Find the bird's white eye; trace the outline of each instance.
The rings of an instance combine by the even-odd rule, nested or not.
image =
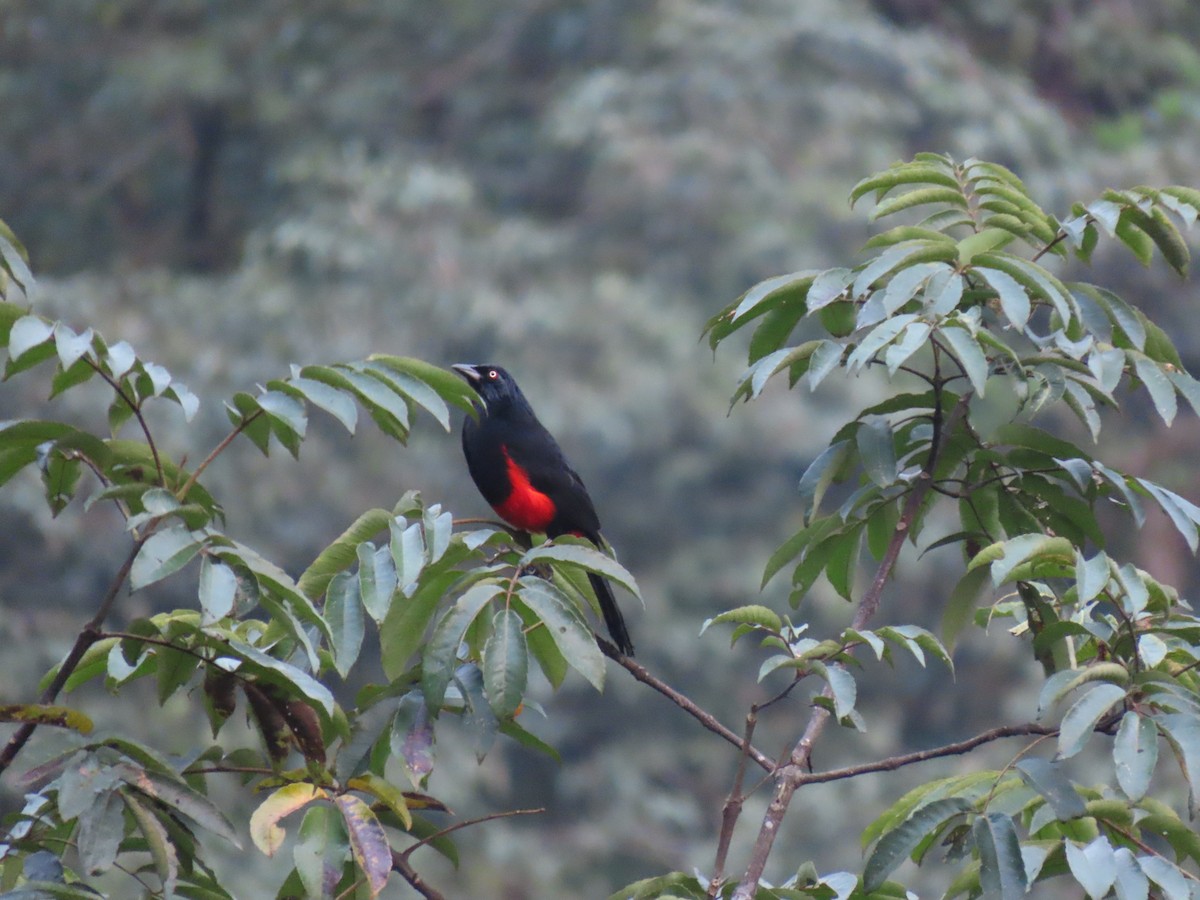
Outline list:
[[[493,369],[487,373],[488,380],[496,380],[499,376],[497,370]]]

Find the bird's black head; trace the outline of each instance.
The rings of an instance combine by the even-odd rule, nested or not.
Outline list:
[[[502,367],[490,364],[455,364],[451,368],[466,380],[481,398],[489,411],[493,413],[514,405],[527,408],[527,402],[513,377]]]

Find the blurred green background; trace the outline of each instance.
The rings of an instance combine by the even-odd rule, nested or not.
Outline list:
[[[810,393],[772,388],[760,402],[725,414],[742,360],[697,342],[704,320],[760,278],[800,268],[852,263],[870,227],[844,200],[858,178],[923,149],[986,157],[1012,167],[1053,213],[1110,185],[1200,183],[1200,6],[1190,0],[960,0],[713,0],[514,0],[510,2],[399,0],[1,0],[0,18],[0,214],[27,244],[40,280],[37,309],[130,343],[186,381],[206,402],[190,430],[168,410],[159,421],[170,447],[198,460],[228,427],[219,401],[294,364],[354,359],[379,350],[438,362],[493,361],[510,367],[591,488],[609,538],[643,587],[648,609],[629,613],[640,660],[737,728],[749,704],[766,696],[751,648],[728,652],[723,634],[696,635],[704,618],[758,598],[766,557],[800,522],[793,488],[805,465],[854,408],[886,387],[866,378]],[[458,835],[467,863],[456,873],[434,855],[415,857],[419,869],[452,897],[597,897],[630,880],[673,868],[709,870],[736,754],[615,668],[600,698],[575,679],[522,721],[562,750],[563,764],[501,746],[479,767],[446,729],[432,786],[462,817],[543,804],[546,814],[486,824]],[[210,486],[228,505],[231,532],[297,572],[365,506],[389,506],[410,488],[466,517],[487,511],[466,476],[457,440],[430,421],[403,450],[364,424],[352,439],[318,418],[298,462],[240,445],[211,471]],[[0,701],[29,699],[31,668],[55,662],[102,591],[127,540],[116,517],[102,508],[47,519],[33,475],[0,493]],[[861,676],[867,735],[834,735],[817,750],[817,766],[835,766],[964,737],[993,719],[1028,720],[1036,702],[1019,690],[1031,662],[1004,632],[959,646],[957,682],[905,662],[896,678],[872,663]],[[928,769],[804,789],[767,873],[781,879],[810,857],[822,872],[860,865],[857,831]],[[1132,402],[1096,453],[1195,498],[1196,422],[1188,416],[1166,434]],[[1090,275],[1143,307],[1171,332],[1193,373],[1200,365],[1192,286],[1113,249]],[[904,560],[883,617],[933,626],[959,561],[946,553]],[[1143,532],[1113,535],[1117,550],[1185,591],[1196,584],[1191,560],[1168,524],[1151,517]],[[180,752],[206,740],[194,695],[152,723],[164,752]],[[253,854],[224,863],[239,894],[266,897],[286,871]],[[138,690],[114,699],[95,691],[78,700],[118,730],[146,727]],[[123,601],[122,618],[194,602],[189,573]],[[49,386],[30,375],[0,386],[0,419],[37,414]],[[773,754],[801,727],[805,697],[797,696],[766,717],[755,743]],[[799,612],[818,632],[847,618],[847,606],[820,587]],[[84,393],[54,403],[101,430]],[[786,578],[767,587],[764,601],[785,608]],[[0,805],[12,808],[20,789],[3,784]],[[762,798],[754,798],[743,820],[755,828]]]

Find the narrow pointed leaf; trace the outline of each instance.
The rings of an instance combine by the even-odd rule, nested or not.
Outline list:
[[[330,629],[335,668],[343,678],[347,677],[358,658],[365,635],[364,610],[359,591],[358,581],[348,572],[338,572],[330,582],[326,592],[325,617]]]
[[[154,533],[143,545],[133,563],[130,573],[130,590],[138,590],[169,576],[183,567],[195,557],[203,545],[202,541],[196,539],[192,533],[181,527],[173,527]]]
[[[1156,767],[1158,754],[1158,735],[1156,725],[1152,719],[1131,711],[1124,714],[1114,742],[1113,756],[1118,783],[1121,789],[1131,801],[1138,801],[1145,795]]]
[[[1064,841],[1066,858],[1072,875],[1092,900],[1100,900],[1107,895],[1116,879],[1117,867],[1113,849],[1107,838],[1100,836],[1085,846],[1080,847],[1070,840]]]
[[[1027,878],[1019,839],[1011,816],[997,813],[988,813],[977,818],[971,829],[980,863],[979,878],[985,900],[1018,900],[1024,896],[1027,886]]]
[[[528,667],[528,650],[520,617],[513,609],[501,609],[493,620],[493,630],[483,649],[483,668],[484,682],[489,702],[498,719],[507,719],[515,714],[523,698],[527,683]]]
[[[916,810],[900,824],[883,835],[875,846],[867,862],[863,875],[863,889],[868,892],[876,890],[885,882],[889,874],[916,850],[919,844],[936,831],[949,819],[970,809],[970,802],[960,797],[951,797],[932,802]]]
[[[1125,697],[1125,689],[1114,684],[1102,683],[1094,686],[1075,702],[1064,716],[1060,728],[1058,744],[1058,754],[1060,758],[1068,758],[1078,753],[1084,745],[1098,722],[1113,706]]]
[[[554,585],[538,578],[525,577],[520,580],[520,598],[541,621],[556,646],[570,665],[599,691],[603,689],[605,670],[604,658],[588,626],[570,600]]]
[[[1026,782],[1049,802],[1055,813],[1056,818],[1063,821],[1085,815],[1086,805],[1071,782],[1055,763],[1041,758],[1031,757],[1019,762],[1016,767]]]

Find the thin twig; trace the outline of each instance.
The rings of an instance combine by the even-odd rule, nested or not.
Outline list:
[[[128,555],[111,582],[94,615],[79,633],[71,650],[60,665],[56,675],[44,691],[39,702],[44,705],[54,702],[88,649],[99,639],[100,629],[128,576],[135,558],[153,531],[152,527],[134,542]],[[0,774],[6,771],[31,737],[37,726],[36,722],[26,722],[16,731],[0,753]]]
[[[253,422],[262,414],[262,410],[258,409],[240,421],[234,428],[202,461],[181,488],[176,494],[178,501],[183,502],[207,467]]]
[[[627,670],[635,679],[658,691],[680,708],[692,716],[706,728],[740,749],[743,747],[743,738],[724,725],[710,713],[700,707],[687,697],[650,673],[645,667],[623,654],[612,644],[597,634],[597,642],[604,654]],[[775,763],[755,747],[749,746],[746,751],[750,758],[767,772],[774,771]]]
[[[494,820],[519,816],[541,814],[545,812],[545,808],[527,808],[493,813],[458,822],[444,828],[414,843],[399,854],[402,858],[407,859],[415,850],[451,833],[461,829]]]
[[[166,487],[165,476],[158,451],[151,431],[143,415],[140,407],[121,387],[119,382],[103,370],[97,361],[93,360],[89,357],[85,357],[86,361],[128,406],[135,417],[151,452],[157,475],[157,484],[162,487]]]
[[[895,756],[874,762],[814,773],[802,773],[798,779],[800,784],[823,783],[857,777],[861,775],[894,770],[913,764],[954,755],[962,755],[984,744],[1009,737],[1034,735],[1045,736],[1057,734],[1058,730],[1033,723],[1018,725],[1000,726],[963,740],[938,747]]]

